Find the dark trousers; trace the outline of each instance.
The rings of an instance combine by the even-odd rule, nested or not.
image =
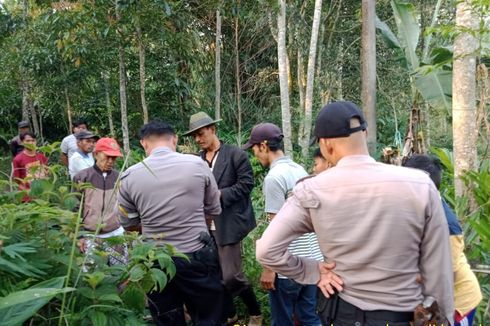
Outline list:
[[[189,254],[189,261],[181,258],[173,258],[176,268],[176,275],[167,285],[162,292],[151,292],[148,296],[149,306],[152,317],[156,325],[163,326],[175,326],[186,325],[184,317],[183,305],[185,304],[193,322],[193,325],[205,326],[220,325],[222,313],[223,287],[221,283],[221,275],[216,251],[204,248],[192,254]]]
[[[399,312],[383,310],[369,311],[365,311],[343,300],[337,295],[329,299],[325,298],[319,290],[318,307],[318,312],[323,326],[384,326],[410,326],[410,323],[413,319],[413,312]]]

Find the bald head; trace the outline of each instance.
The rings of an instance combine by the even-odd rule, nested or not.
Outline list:
[[[367,130],[362,130],[355,132],[346,137],[330,138],[320,138],[319,143],[322,154],[330,164],[335,165],[341,159],[346,156],[353,155],[369,155],[366,138],[367,134]],[[360,127],[361,123],[358,118],[352,118],[350,121],[350,128]]]

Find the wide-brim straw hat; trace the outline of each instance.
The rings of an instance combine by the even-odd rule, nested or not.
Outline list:
[[[195,114],[194,114],[190,117],[189,126],[189,130],[182,135],[186,136],[190,135],[199,129],[208,126],[212,125],[220,121],[221,121],[221,119],[213,120],[209,115],[202,111]]]

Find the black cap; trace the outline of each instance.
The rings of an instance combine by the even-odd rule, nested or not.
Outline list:
[[[316,141],[320,138],[336,138],[347,137],[351,134],[366,129],[367,125],[361,110],[353,103],[348,101],[331,102],[323,107],[322,110],[318,113],[315,124],[314,137],[312,143]],[[350,128],[350,120],[353,118],[358,118],[360,123],[360,127]]]
[[[21,121],[19,122],[18,123],[18,128],[24,128],[29,127],[29,122],[27,121]]]
[[[75,136],[77,140],[88,139],[93,139],[98,140],[99,138],[98,136],[89,131],[87,131],[83,130],[75,134]]]
[[[262,123],[253,127],[248,141],[242,148],[246,150],[252,147],[256,144],[258,144],[266,140],[270,141],[274,140],[277,141],[281,141],[283,138],[283,134],[280,128],[274,124],[270,123]]]

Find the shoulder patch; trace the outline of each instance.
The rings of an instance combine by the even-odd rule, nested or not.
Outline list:
[[[294,187],[293,193],[294,197],[298,200],[301,206],[308,209],[314,209],[319,207],[320,205],[320,201],[316,195],[311,191],[307,188],[307,185],[301,183]],[[307,177],[303,179],[311,178],[311,176]]]

